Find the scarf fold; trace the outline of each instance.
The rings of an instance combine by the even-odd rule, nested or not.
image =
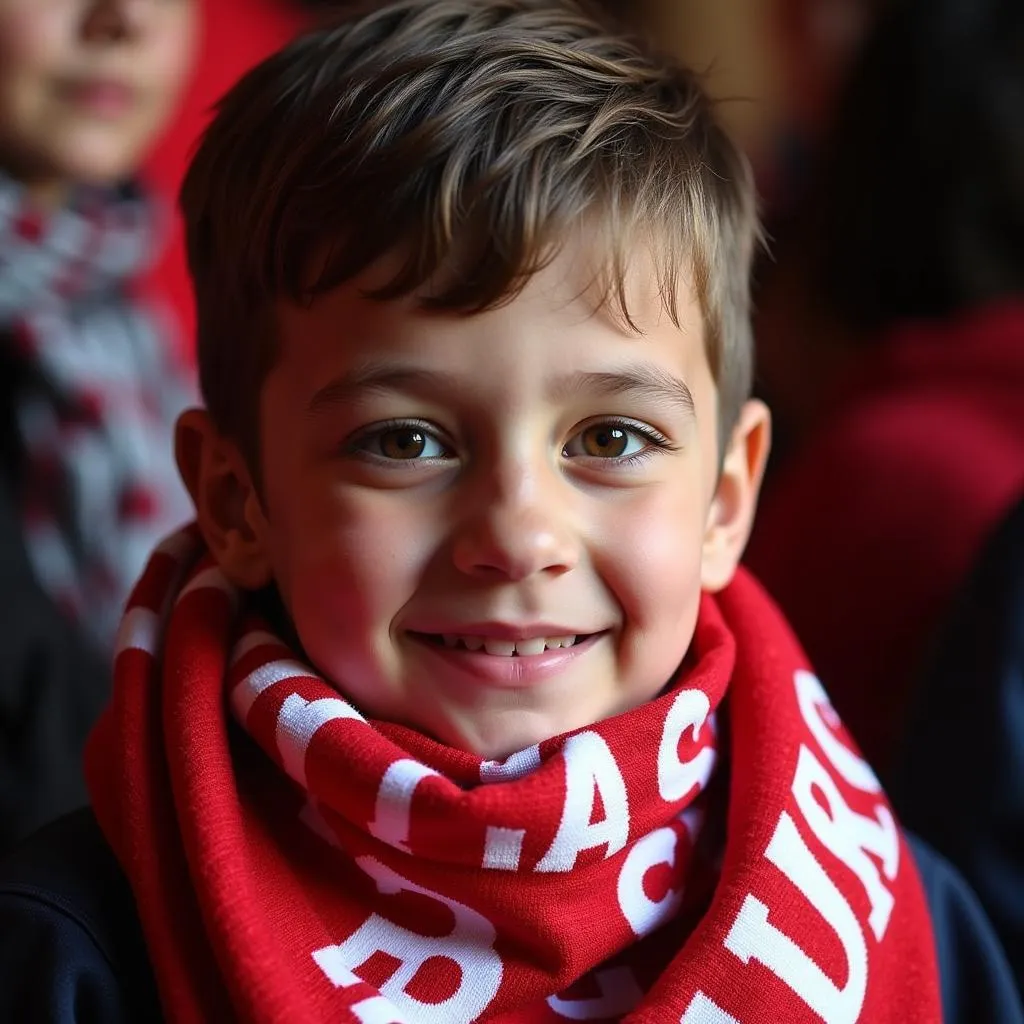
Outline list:
[[[177,1021],[341,1022],[557,1022],[571,1020],[728,1024],[732,1021],[931,1022],[941,1019],[930,919],[913,864],[873,774],[853,749],[785,626],[756,584],[743,575],[718,599],[705,596],[687,663],[657,699],[637,709],[489,763],[402,727],[368,720],[262,622],[212,564],[193,527],[158,547],[130,600],[118,639],[113,702],[90,740],[86,768],[97,818],[132,884],[167,1018]]]
[[[158,538],[188,519],[188,501],[179,483],[168,442],[174,418],[191,396],[183,374],[169,359],[167,324],[159,313],[130,298],[127,285],[144,269],[154,251],[155,210],[139,193],[127,188],[119,192],[81,189],[64,208],[48,213],[31,205],[23,186],[0,174],[0,334],[4,335],[3,386],[16,438],[18,483],[27,550],[38,579],[63,611],[83,624],[102,649],[110,650],[126,597]]]

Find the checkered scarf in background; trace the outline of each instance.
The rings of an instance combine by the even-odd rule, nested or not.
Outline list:
[[[172,461],[172,418],[191,397],[182,372],[172,362],[166,325],[154,310],[129,297],[126,284],[143,269],[154,248],[154,210],[137,192],[83,193],[64,209],[50,213],[31,207],[21,186],[0,175],[0,344],[16,385],[6,388],[15,408],[6,411],[17,435],[13,445],[23,458],[17,478],[24,518],[26,547],[37,577],[64,612],[79,621],[104,650],[111,646],[125,598],[157,539],[189,516],[189,506]]]

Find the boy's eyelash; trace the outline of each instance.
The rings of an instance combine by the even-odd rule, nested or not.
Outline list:
[[[643,436],[656,447],[668,450],[674,450],[678,447],[667,437],[655,428],[648,425],[626,420],[617,420],[613,419],[605,422],[611,425],[631,430]]]
[[[618,466],[634,466],[649,459],[659,452],[673,452],[679,450],[679,446],[658,430],[648,424],[628,419],[612,417],[592,420],[581,428],[577,433],[590,427],[600,425],[616,427],[641,435],[651,446],[632,455],[602,460]]]
[[[366,454],[361,447],[368,439],[393,431],[419,431],[430,436],[445,447],[450,447],[447,439],[435,426],[424,421],[414,420],[394,419],[379,422],[359,431],[344,442],[344,449],[347,454]],[[434,461],[429,459],[420,459],[416,460],[407,460],[409,464],[428,462]]]
[[[629,466],[635,465],[650,458],[659,451],[677,451],[679,446],[654,427],[634,420],[612,417],[593,420],[578,429],[576,434],[592,426],[602,425],[619,428],[643,437],[650,447],[632,455],[606,459],[610,463]],[[365,453],[360,447],[367,439],[396,430],[418,430],[431,436],[440,443],[447,446],[448,442],[434,426],[423,421],[395,419],[380,422],[360,431],[345,442],[345,450],[351,454]],[[409,464],[433,461],[428,459],[409,460]]]

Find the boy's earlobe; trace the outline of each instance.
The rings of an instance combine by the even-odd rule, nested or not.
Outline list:
[[[752,527],[757,501],[771,443],[771,419],[769,409],[759,400],[750,400],[743,406],[731,436],[710,510],[702,555],[702,588],[712,592],[720,590],[730,582],[740,561]]]
[[[219,433],[205,409],[190,409],[180,415],[175,428],[175,453],[180,474],[194,504],[197,521],[209,550],[228,579],[236,586],[252,590],[265,586],[272,578],[270,560],[265,541],[268,531],[259,497],[244,459],[234,442]]]

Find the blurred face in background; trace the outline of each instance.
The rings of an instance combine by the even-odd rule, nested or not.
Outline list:
[[[0,0],[0,167],[42,195],[52,191],[59,195],[70,183],[110,184],[132,175],[142,155],[171,114],[192,63],[197,19],[197,0]]]

